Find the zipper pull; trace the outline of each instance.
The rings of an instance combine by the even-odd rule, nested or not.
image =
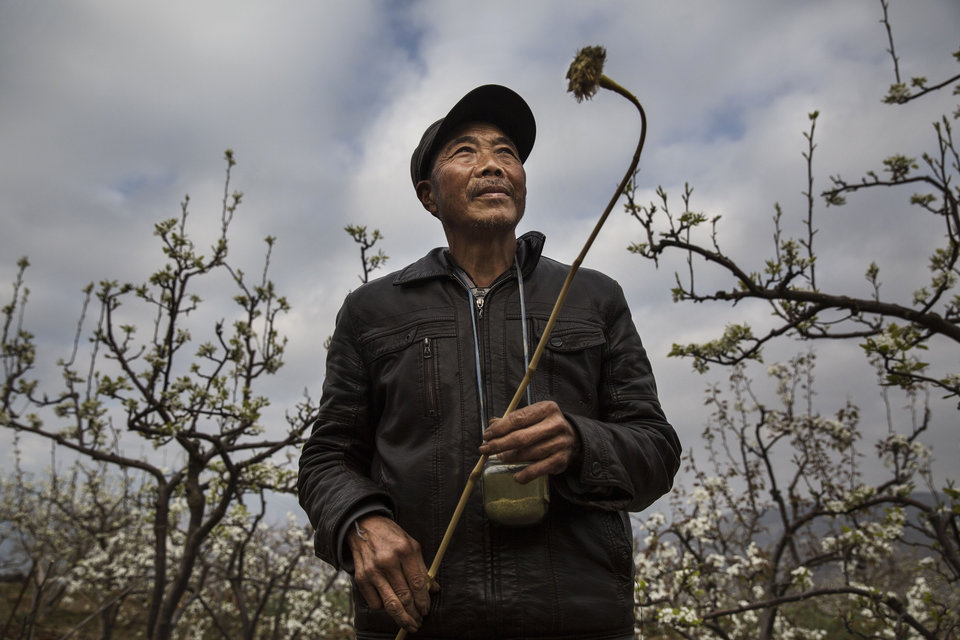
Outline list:
[[[483,311],[484,305],[484,297],[482,296],[475,297],[475,301],[478,313],[478,320],[482,318]]]
[[[422,353],[424,359],[428,359],[432,357],[432,350],[429,336],[423,339],[423,355]]]

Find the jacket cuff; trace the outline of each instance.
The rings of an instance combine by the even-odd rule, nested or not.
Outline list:
[[[563,473],[556,477],[556,487],[559,494],[572,503],[607,509],[620,509],[632,499],[629,488],[624,487],[617,480],[617,475],[611,467],[618,465],[617,457],[607,450],[608,444],[602,427],[583,417],[564,413],[564,416],[579,435],[581,446],[578,463],[570,467]]]

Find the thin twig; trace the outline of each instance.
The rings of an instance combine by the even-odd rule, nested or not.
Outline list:
[[[888,17],[888,2],[885,0],[881,0],[881,4],[883,12],[883,16],[881,23],[885,26],[888,37],[889,45],[888,53],[890,53],[893,61],[896,83],[901,83],[899,69],[898,58],[895,53],[892,29]]]

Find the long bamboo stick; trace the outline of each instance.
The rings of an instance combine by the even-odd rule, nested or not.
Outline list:
[[[638,164],[645,140],[647,124],[645,111],[637,98],[630,92],[606,76],[601,74],[605,53],[601,47],[587,47],[579,52],[571,66],[567,76],[570,81],[570,90],[579,101],[593,96],[597,86],[610,90],[623,96],[636,106],[641,118],[641,131],[638,143],[630,165],[576,259],[572,263],[526,372],[503,416],[505,417],[517,408],[532,378],[576,274],[599,232],[630,180]],[[443,558],[478,478],[489,456],[481,455],[469,476],[428,572],[429,582],[434,582]],[[407,635],[407,630],[401,627],[394,640],[403,640]]]

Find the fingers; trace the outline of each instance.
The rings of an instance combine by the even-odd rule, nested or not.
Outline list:
[[[515,410],[503,418],[490,420],[488,427],[484,434],[486,440],[490,440],[500,438],[546,420],[555,420],[560,419],[565,421],[557,404],[552,401],[543,401]]]
[[[361,566],[357,564],[355,572],[355,579],[358,589],[368,606],[373,609],[383,609],[383,602],[379,594],[379,585],[375,585],[373,579],[367,576]]]
[[[410,632],[414,632],[418,630],[422,621],[422,614],[409,606],[411,602],[410,591],[401,585],[403,579],[395,574],[383,574],[375,573],[361,577],[359,570],[355,575],[358,587],[371,608],[385,610],[398,625]],[[361,578],[365,585],[361,587]]]
[[[503,462],[532,462],[528,468],[518,473],[515,477],[518,482],[527,482],[541,475],[561,473],[568,467],[574,454],[580,446],[577,433],[566,419],[554,401],[543,401],[518,410],[499,420],[492,420],[484,435],[486,442],[479,448],[483,455],[497,455]]]
[[[417,631],[422,623],[422,614],[416,607],[412,592],[407,583],[405,575],[400,572],[390,572],[387,583],[381,580],[378,588],[384,609],[394,620],[400,626],[411,632]]]
[[[534,427],[530,427],[530,437],[518,442],[515,441],[515,446],[511,446],[512,443],[506,441],[494,444],[492,448],[502,448],[502,451],[495,451],[501,461],[512,463],[543,461],[549,459],[558,457],[562,458],[571,448],[572,439],[564,434],[556,434]]]
[[[531,463],[518,472],[512,477],[520,484],[526,484],[540,476],[549,475],[554,475],[560,473],[566,468],[568,461],[559,456],[555,456],[550,458]]]
[[[354,577],[359,591],[371,608],[385,610],[398,625],[410,632],[415,632],[421,625],[423,616],[429,612],[431,586],[423,560],[419,544],[391,519],[378,515],[361,517],[357,523],[356,531],[348,534],[348,543],[353,553],[355,568]]]
[[[411,603],[422,617],[429,612],[431,602],[430,595],[430,583],[427,570],[418,546],[417,552],[404,558],[403,566],[405,582],[410,588],[410,596],[412,603],[401,597],[406,609]]]

